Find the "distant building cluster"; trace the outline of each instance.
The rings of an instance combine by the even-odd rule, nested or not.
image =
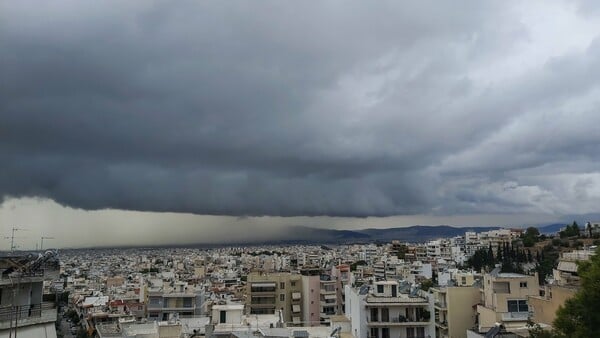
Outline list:
[[[423,243],[403,243],[394,239],[388,243],[323,246],[307,245],[235,247],[207,249],[176,248],[73,250],[29,256],[8,255],[1,261],[0,298],[0,337],[57,337],[55,322],[72,330],[60,334],[95,337],[154,338],[230,337],[341,337],[374,338],[527,337],[529,323],[533,321],[543,326],[551,325],[557,308],[578,289],[577,261],[589,259],[594,253],[592,246],[562,253],[551,276],[542,276],[545,285],[540,285],[540,276],[531,268],[529,273],[504,272],[499,266],[489,270],[476,271],[469,267],[469,258],[479,250],[499,252],[508,244],[517,246],[523,232],[519,229],[500,229],[479,233],[467,232],[462,236],[434,240]]]

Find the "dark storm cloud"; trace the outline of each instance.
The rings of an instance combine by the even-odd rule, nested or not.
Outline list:
[[[81,209],[107,208],[231,215],[299,215],[368,216],[372,215],[531,212],[569,213],[576,205],[589,212],[580,202],[600,199],[598,164],[597,101],[600,49],[596,41],[581,51],[569,51],[534,66],[525,64],[533,55],[518,56],[535,37],[510,2],[499,7],[477,1],[461,3],[339,2],[306,3],[260,2],[101,2],[94,4],[66,1],[43,3],[14,1],[0,4],[0,193],[4,196],[41,196]]]

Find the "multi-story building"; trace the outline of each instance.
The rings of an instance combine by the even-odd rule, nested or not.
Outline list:
[[[319,320],[321,325],[329,325],[331,316],[338,314],[339,304],[338,300],[339,282],[328,275],[320,275],[319,282],[320,286],[319,295]]]
[[[386,278],[386,262],[382,260],[376,262],[372,265],[373,267],[373,276],[378,280],[385,280]]]
[[[495,323],[500,323],[508,330],[525,328],[530,317],[530,311],[527,297],[539,295],[539,286],[537,273],[534,275],[526,275],[515,273],[501,273],[498,267],[490,273],[484,274],[481,292],[481,304],[477,305],[478,323],[478,329],[479,333],[486,332],[497,324]]]
[[[249,314],[275,314],[281,309],[284,322],[299,324],[302,320],[302,276],[298,274],[284,272],[282,273],[252,273],[248,275],[246,289],[246,303]]]
[[[379,281],[370,286],[363,286],[359,290],[346,286],[346,315],[351,319],[352,333],[355,337],[380,338],[423,338],[435,336],[434,322],[432,317],[433,307],[433,300],[424,293],[419,294],[417,290],[412,290],[410,294],[401,293],[398,282],[394,281]]]
[[[302,321],[305,326],[316,326],[320,325],[320,315],[321,311],[320,300],[321,288],[320,277],[321,273],[319,269],[305,269],[301,271],[302,277]]]
[[[477,315],[475,309],[480,300],[480,291],[479,287],[473,286],[447,286],[449,287],[431,288],[434,300],[434,315],[436,330],[436,338],[465,338],[467,329],[473,328],[476,323]]]
[[[57,310],[54,302],[43,302],[43,283],[45,275],[58,271],[58,265],[48,264],[46,260],[47,256],[42,256],[35,259],[24,257],[0,257],[0,337],[47,337],[56,338],[55,322],[57,318]],[[39,263],[44,263],[46,269],[42,268]],[[56,271],[52,271],[47,267],[54,267]]]
[[[494,252],[505,243],[511,243],[512,240],[518,237],[518,234],[510,229],[499,229],[497,230],[491,230],[486,232],[482,232],[478,234],[480,246],[487,247],[491,246]]]
[[[194,287],[184,282],[174,282],[170,284],[157,287],[149,287],[147,293],[147,307],[148,319],[162,321],[168,320],[175,316],[181,318],[189,318],[194,316],[201,311],[197,306],[197,297],[200,297],[200,294],[196,293]]]

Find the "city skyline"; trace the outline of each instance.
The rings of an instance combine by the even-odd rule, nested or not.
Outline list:
[[[299,225],[339,229],[404,226],[426,224],[515,226],[600,219],[600,143],[598,101],[600,86],[600,6],[590,1],[463,3],[418,2],[361,3],[201,2],[160,3],[147,1],[84,3],[73,1],[38,2],[8,1],[0,4],[0,164],[0,224],[6,237],[14,226],[30,229],[29,237],[52,236],[47,245],[63,247],[188,242],[192,236],[217,241],[263,235]],[[35,238],[21,244],[33,248]]]

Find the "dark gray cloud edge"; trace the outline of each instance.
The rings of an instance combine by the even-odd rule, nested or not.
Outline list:
[[[489,72],[483,79],[474,74],[518,51],[517,46],[528,41],[528,32],[507,2],[501,6],[472,1],[461,7],[437,2],[341,3],[303,4],[232,2],[181,2],[176,6],[145,2],[106,2],[91,6],[69,1],[44,4],[25,2],[3,2],[0,12],[0,193],[3,197],[42,196],[76,208],[187,212],[218,215],[337,216],[363,217],[412,214],[537,213],[569,214],[594,212],[600,198],[600,142],[598,106],[595,99],[600,81],[600,42],[593,42],[585,51],[569,53],[505,79],[501,70]]]

